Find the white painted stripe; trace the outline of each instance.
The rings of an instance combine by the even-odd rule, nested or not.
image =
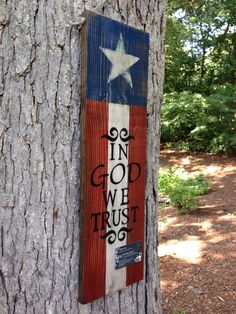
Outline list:
[[[118,217],[118,210],[128,207],[127,205],[121,206],[122,200],[122,189],[128,188],[128,177],[127,173],[128,157],[128,150],[127,146],[128,142],[122,142],[119,136],[112,146],[112,142],[108,142],[108,172],[110,175],[112,170],[116,166],[115,170],[113,170],[113,173],[115,181],[119,181],[123,176],[123,166],[117,166],[120,162],[124,165],[126,172],[122,181],[117,185],[113,183],[108,178],[107,195],[110,191],[114,192],[116,189],[116,197],[114,203],[114,207],[110,202],[107,208],[112,218],[112,210],[116,209],[117,219]],[[122,241],[117,240],[112,244],[106,243],[106,294],[126,287],[126,267],[116,270],[115,267],[115,252],[116,248],[127,244],[126,238]],[[109,103],[109,115],[108,130],[114,127],[118,130],[118,134],[124,127],[129,131],[129,120],[130,110],[128,105],[124,105]],[[120,228],[128,226],[121,224],[117,226],[112,225],[112,229],[116,231],[117,237]],[[126,153],[127,149],[127,158],[119,149],[120,145]],[[109,229],[107,227],[107,232]]]

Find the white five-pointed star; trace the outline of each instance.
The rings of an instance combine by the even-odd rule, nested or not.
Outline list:
[[[133,85],[130,73],[128,69],[132,66],[141,59],[137,57],[129,54],[126,54],[122,34],[120,34],[119,40],[117,44],[116,50],[113,50],[101,47],[100,48],[105,55],[111,63],[112,65],[111,71],[107,82],[109,83],[116,78],[121,75],[127,82],[130,86],[132,89]]]

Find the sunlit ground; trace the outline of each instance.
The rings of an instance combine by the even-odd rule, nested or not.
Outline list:
[[[178,241],[180,240],[170,240],[168,241],[164,244],[160,245],[159,250],[159,256],[161,257],[167,255],[171,255],[175,257],[179,258],[191,263],[199,263],[201,260],[202,249],[204,248],[204,242],[197,237],[191,236],[190,236],[188,240]]]
[[[166,210],[161,210],[159,221],[159,231],[160,237],[159,254],[161,261],[161,286],[163,294],[163,308],[165,314],[172,314],[174,308],[185,309],[186,313],[209,314],[236,314],[236,278],[235,274],[236,256],[236,157],[216,156],[208,154],[202,154],[198,156],[189,156],[184,152],[176,152],[172,150],[166,150],[162,153],[161,166],[175,166],[188,175],[202,174],[212,180],[209,193],[200,198],[199,208],[191,214],[183,215],[178,215],[177,210],[170,206],[166,206]]]
[[[216,243],[222,240],[226,239],[227,235],[223,234],[219,234],[215,229],[215,225],[213,226],[211,220],[207,220],[202,222],[189,224],[188,226],[194,226],[199,228],[206,235],[204,240],[197,236],[186,235],[184,239],[173,239],[161,242],[159,246],[159,256],[161,257],[166,255],[170,255],[177,258],[181,259],[190,263],[200,263],[203,252],[206,247],[207,243]],[[159,221],[159,230],[162,234],[169,228],[173,227],[177,229],[186,225],[182,223],[178,223],[178,218],[176,217],[165,218],[165,221]],[[236,214],[230,213],[225,214],[227,215],[222,215],[214,221],[228,221],[232,223],[236,228]],[[236,244],[236,239],[231,241]],[[231,252],[236,255],[236,249],[235,252]]]

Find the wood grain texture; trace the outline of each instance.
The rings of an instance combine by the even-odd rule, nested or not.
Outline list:
[[[83,95],[81,133],[82,138],[81,157],[81,169],[80,248],[80,303],[87,303],[113,292],[124,289],[128,285],[143,279],[144,271],[144,210],[146,167],[146,113],[149,37],[146,33],[93,12],[87,12],[82,38],[82,46],[83,50],[82,59],[84,63],[82,77],[87,78],[81,82]]]
[[[105,295],[105,282],[106,248],[105,243],[100,237],[103,233],[102,229],[96,232],[93,232],[94,226],[94,220],[91,219],[91,215],[95,212],[100,216],[104,210],[104,204],[103,195],[100,188],[93,189],[91,185],[90,176],[93,171],[99,164],[103,164],[107,157],[108,146],[106,141],[97,140],[101,138],[101,134],[108,134],[108,123],[107,110],[108,104],[106,103],[88,100],[83,104],[84,108],[85,122],[82,126],[82,132],[84,128],[82,139],[83,154],[81,157],[82,164],[81,173],[81,207],[83,211],[81,215],[80,228],[80,244],[81,242],[80,257],[81,268],[80,277],[80,299],[83,303],[87,303],[93,299],[101,297]],[[104,166],[105,173],[107,173],[107,166]]]
[[[143,191],[145,190],[146,176],[146,107],[136,106],[131,106],[130,111],[130,134],[134,135],[135,141],[130,141],[129,152],[129,159],[132,164],[132,162],[136,163],[138,159],[141,169],[140,180],[129,184],[129,189],[131,192],[129,198],[130,203],[138,206],[136,213],[136,222],[133,226],[133,230],[132,233],[128,234],[128,238],[127,242],[132,243],[141,240],[143,244],[142,251],[143,258],[141,262],[127,267],[127,286],[143,279],[144,275],[144,270],[143,266],[144,262],[145,242],[144,234],[145,226],[145,199],[143,196]]]
[[[165,0],[155,0],[63,1],[10,0],[12,1],[0,1],[0,172],[0,192],[4,200],[4,206],[0,205],[0,303],[1,313],[34,313],[38,314],[59,313],[81,314],[110,313],[161,313],[157,246],[158,242],[156,218],[157,210],[157,174],[159,150],[160,109],[162,98],[164,59],[163,39],[165,24]],[[146,209],[148,213],[146,223],[146,253],[145,280],[116,293],[87,305],[82,305],[78,303],[79,217],[79,201],[80,112],[81,96],[80,92],[81,72],[81,27],[83,22],[82,13],[93,8],[97,12],[147,31],[151,34],[151,50],[149,64],[147,153],[148,153],[146,197]]]

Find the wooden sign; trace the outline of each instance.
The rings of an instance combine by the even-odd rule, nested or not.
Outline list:
[[[93,13],[88,13],[83,31],[82,42],[83,53],[82,58],[82,92],[83,96],[82,113],[82,120],[81,185],[81,191],[80,278],[80,303],[88,303],[109,293],[118,290],[143,279],[144,263],[144,212],[146,165],[146,115],[149,38],[148,34],[115,21]]]

